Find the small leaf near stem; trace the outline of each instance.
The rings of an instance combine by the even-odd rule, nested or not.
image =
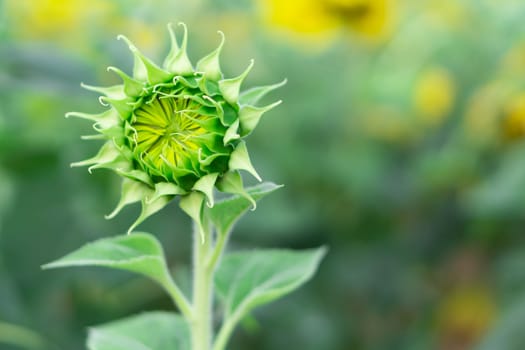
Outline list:
[[[304,251],[274,250],[262,250],[229,254],[223,260],[215,276],[215,286],[219,295],[223,298],[225,305],[225,311],[224,322],[214,343],[213,350],[224,350],[229,339],[237,323],[252,310],[256,307],[270,302],[293,291],[306,282],[312,277],[326,252],[326,248],[321,248]]]
[[[231,231],[236,222],[249,210],[252,205],[252,201],[258,201],[273,192],[282,187],[282,185],[277,185],[270,182],[266,182],[245,189],[245,194],[239,194],[218,202],[211,208],[204,208],[208,215],[216,230],[217,238],[213,251],[208,261],[208,268],[214,271],[221,257],[227,243]],[[252,200],[248,199],[248,195]]]
[[[128,235],[105,238],[86,245],[71,253],[55,261],[43,266],[44,269],[78,266],[99,266],[130,271],[144,275],[159,283],[166,290],[182,313],[188,320],[191,319],[193,314],[191,306],[182,292],[173,280],[169,272],[164,255],[161,244],[153,235],[145,233],[135,233]]]

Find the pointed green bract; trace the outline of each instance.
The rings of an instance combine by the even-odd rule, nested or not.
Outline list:
[[[114,67],[108,67],[107,70],[113,72],[114,72],[120,76],[123,81],[123,85],[125,94],[129,96],[134,96],[139,95],[142,91],[144,87],[145,84],[139,81],[132,78],[119,69]]]
[[[244,170],[248,172],[255,177],[258,181],[262,181],[262,180],[256,171],[251,162],[248,151],[244,142],[240,142],[236,148],[232,153],[230,157],[229,166],[230,170]]]
[[[133,110],[133,106],[130,99],[126,98],[118,99],[120,98],[112,98],[108,96],[100,96],[99,101],[102,105],[107,106],[109,105],[116,110],[122,119],[127,119],[130,115]]]
[[[198,231],[201,236],[201,239],[204,240],[204,231],[202,219],[202,215],[203,205],[205,197],[202,193],[198,192],[193,192],[181,198],[180,203],[179,203],[182,210],[191,217],[197,226]]]
[[[256,107],[248,105],[241,107],[239,114],[239,119],[241,130],[241,135],[246,136],[252,132],[255,128],[259,122],[263,114],[282,103],[282,101],[279,101],[263,107]]]
[[[247,90],[241,93],[239,97],[239,103],[242,105],[250,105],[254,106],[265,96],[272,91],[280,87],[281,87],[287,83],[287,79],[285,79],[281,82],[276,84],[264,86],[256,87]]]
[[[124,87],[121,85],[112,86],[108,87],[98,87],[89,85],[82,83],[81,82],[81,87],[82,87],[88,90],[100,93],[110,98],[117,99],[121,99],[126,97],[125,93],[124,92]]]
[[[179,23],[184,29],[183,40],[180,49],[173,29],[171,23],[168,26],[171,43],[171,50],[164,62],[164,67],[169,71],[176,74],[183,75],[188,75],[193,73],[193,68],[189,59],[186,52],[187,44],[187,38],[188,34],[186,25],[183,23]]]
[[[254,60],[251,60],[249,65],[247,69],[237,77],[235,78],[221,80],[218,82],[220,90],[224,98],[228,103],[233,104],[237,104],[239,98],[240,88],[242,83],[252,68],[254,64]]]
[[[256,210],[256,202],[250,194],[246,190],[244,187],[242,178],[238,172],[229,172],[222,177],[217,183],[217,188],[223,192],[236,194],[241,196],[248,200],[252,205],[252,210]]]
[[[221,41],[217,49],[208,55],[202,58],[197,64],[196,70],[200,72],[203,72],[205,77],[212,80],[217,81],[222,78],[222,74],[220,66],[220,61],[219,56],[222,50],[224,44],[225,38],[223,31],[218,31],[221,37]]]
[[[120,120],[119,115],[114,109],[110,109],[98,114],[92,114],[77,112],[70,112],[66,114],[67,118],[71,117],[75,117],[83,119],[90,120],[94,122],[94,129],[100,132],[103,130],[112,128],[115,126],[119,125]]]
[[[236,120],[227,130],[223,140],[225,145],[229,144],[231,142],[240,138],[239,131],[239,129],[240,125],[239,120]]]
[[[114,162],[119,158],[121,154],[115,146],[113,142],[110,141],[105,143],[99,151],[97,155],[89,159],[83,161],[72,163],[71,167],[87,166],[90,165],[89,171],[95,168],[103,167]]]
[[[122,84],[108,87],[100,87],[83,84],[84,88],[101,94],[99,101],[109,109],[99,114],[72,112],[67,115],[92,121],[94,130],[100,134],[84,136],[84,139],[101,139],[106,141],[96,156],[81,162],[73,163],[72,166],[89,166],[89,170],[100,168],[110,169],[123,177],[122,196],[116,208],[106,217],[113,218],[125,205],[140,202],[142,209],[139,217],[131,227],[130,231],[153,214],[164,207],[176,196],[184,196],[181,205],[190,216],[198,218],[194,208],[198,200],[204,199],[209,207],[214,205],[213,188],[251,198],[244,189],[238,170],[247,171],[260,181],[260,177],[251,163],[244,139],[257,125],[263,113],[276,106],[280,101],[260,108],[254,105],[263,96],[285,82],[241,92],[241,85],[254,65],[253,59],[241,74],[234,78],[224,78],[220,66],[220,54],[224,44],[224,34],[220,32],[220,41],[218,47],[199,61],[194,69],[187,55],[188,33],[186,26],[180,22],[183,31],[182,40],[178,42],[173,26],[168,25],[171,48],[161,67],[141,53],[131,40],[121,34],[118,39],[124,41],[134,57],[133,73],[129,75],[114,66],[107,69],[122,78]]]
[[[149,195],[151,195],[152,191],[148,186],[140,182],[135,181],[127,179],[124,179],[122,183],[121,193],[121,197],[116,207],[110,214],[106,215],[106,219],[110,219],[114,217],[127,205],[135,203],[140,201]]]
[[[139,225],[150,216],[156,213],[162,209],[167,205],[168,205],[171,199],[169,196],[160,197],[153,201],[148,201],[147,195],[142,199],[141,204],[142,206],[140,215],[136,220],[129,228],[127,233],[129,234]]]
[[[219,174],[215,173],[206,175],[198,180],[193,187],[193,190],[198,191],[202,193],[206,196],[207,202],[209,207],[213,207],[214,203],[213,191],[217,178]]]
[[[145,199],[148,202],[152,202],[158,199],[159,198],[166,196],[171,196],[182,195],[186,194],[186,191],[180,187],[172,183],[161,182],[163,183],[159,183],[155,184],[155,190],[154,194],[150,197]]]

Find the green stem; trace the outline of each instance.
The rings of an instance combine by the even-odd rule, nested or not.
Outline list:
[[[242,307],[233,314],[228,317],[225,317],[226,321],[222,325],[218,333],[213,345],[213,350],[224,350],[228,342],[235,327],[239,321],[242,309]],[[210,268],[214,270],[222,256],[229,237],[229,232],[223,232],[219,233],[216,244],[213,251],[212,255],[209,261]]]
[[[209,350],[211,346],[212,336],[212,324],[213,312],[212,308],[213,278],[213,271],[210,271],[206,263],[211,249],[211,236],[209,227],[201,228],[205,231],[200,234],[198,225],[195,225],[194,243],[193,252],[194,263],[193,278],[193,310],[194,312],[191,326],[192,346],[192,350]]]

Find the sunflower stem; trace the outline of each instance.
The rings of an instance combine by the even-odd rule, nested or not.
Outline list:
[[[211,248],[211,231],[205,220],[202,229],[196,224],[194,225],[193,260],[194,258],[193,274],[193,308],[194,312],[191,326],[192,350],[210,350],[212,340],[213,298],[213,280],[214,270],[208,269],[207,261]],[[201,229],[205,232],[199,232]]]

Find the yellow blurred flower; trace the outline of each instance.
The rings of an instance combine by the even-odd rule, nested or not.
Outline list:
[[[497,309],[494,299],[486,287],[477,285],[465,285],[456,289],[444,299],[438,310],[437,327],[441,346],[440,348],[446,349],[467,348],[476,342],[487,330],[496,317]]]
[[[326,13],[339,19],[340,24],[348,27],[361,34],[371,37],[380,37],[386,33],[392,13],[393,8],[390,0],[323,0]]]
[[[454,103],[456,92],[454,81],[450,73],[445,68],[436,67],[425,71],[416,82],[413,97],[413,102],[416,113],[421,119],[423,123],[429,126],[436,126],[441,124],[449,115]]]
[[[284,29],[298,37],[305,36],[309,39],[317,40],[318,45],[334,39],[341,30],[347,28],[369,39],[383,38],[389,31],[392,19],[393,0],[260,0],[264,21],[271,27]]]
[[[395,108],[390,106],[370,107],[362,120],[364,131],[370,136],[384,141],[401,144],[408,144],[417,139],[418,133],[411,119],[406,117],[406,115]]]
[[[270,11],[268,20],[273,25],[285,27],[294,31],[307,34],[323,32],[331,30],[337,27],[337,22],[335,18],[328,15],[321,1],[313,0],[264,0],[269,7]]]
[[[525,42],[520,42],[509,50],[503,58],[501,65],[501,70],[510,75],[511,76],[516,76],[517,74],[524,75],[525,73]]]
[[[498,135],[498,119],[500,114],[501,102],[503,91],[500,84],[493,82],[482,87],[477,90],[467,103],[464,119],[464,130],[468,138],[472,140],[485,142],[495,140]]]
[[[436,22],[440,23],[444,26],[453,29],[461,30],[462,29],[467,29],[471,26],[472,20],[472,9],[466,2],[445,0],[431,0],[426,3],[426,14]]]
[[[324,44],[335,37],[339,24],[337,19],[327,13],[322,5],[322,1],[316,0],[260,0],[260,4],[262,8],[263,19],[270,28],[285,29],[286,33],[291,34],[293,39],[302,39],[313,40],[317,46]]]
[[[509,99],[507,103],[504,107],[504,132],[507,137],[511,139],[521,138],[525,136],[525,92],[522,92]]]
[[[9,33],[17,39],[26,40],[38,40],[49,41],[62,46],[71,47],[85,54],[92,54],[95,47],[99,44],[103,37],[100,33],[108,34],[112,38],[119,33],[125,32],[134,38],[136,43],[148,54],[159,52],[161,43],[158,39],[158,33],[162,32],[164,25],[158,25],[150,23],[139,17],[126,16],[118,2],[99,0],[6,0],[6,14],[9,19],[8,28]]]
[[[496,80],[478,89],[469,101],[466,109],[464,123],[466,135],[473,140],[484,141],[493,141],[523,139],[525,136],[525,91],[520,84],[516,84],[505,79],[501,80]]]
[[[112,2],[99,0],[6,0],[6,16],[9,20],[10,26],[9,31],[16,37],[31,39],[48,39],[67,41],[78,40],[78,37],[72,39],[71,34],[73,32],[78,34],[86,31],[91,23],[98,21],[111,13],[114,7]]]
[[[512,46],[502,57],[492,80],[477,89],[468,102],[465,114],[465,130],[468,136],[474,140],[491,141],[512,140],[525,138],[525,82],[523,78],[525,71],[525,42],[521,41]]]

